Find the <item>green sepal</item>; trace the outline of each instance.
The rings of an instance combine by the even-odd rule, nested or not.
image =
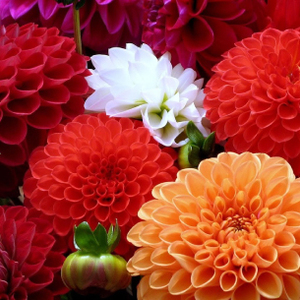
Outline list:
[[[77,249],[86,252],[93,252],[97,253],[99,248],[99,244],[95,236],[88,223],[84,221],[77,226],[74,227],[74,244],[76,248]],[[106,233],[104,229],[105,235]]]
[[[121,236],[121,232],[116,219],[116,226],[111,225],[108,232],[106,232],[106,229],[99,223],[94,231],[92,231],[88,223],[85,221],[74,227],[74,244],[76,249],[83,252],[88,253],[92,253],[98,255],[107,253],[111,253],[117,246],[120,240]]]
[[[187,136],[192,143],[192,144],[197,145],[200,147],[201,147],[204,141],[204,137],[203,135],[197,127],[192,121],[189,121],[186,128],[186,132]]]
[[[85,2],[85,0],[80,0],[82,1],[77,2],[75,6],[76,10],[78,10],[82,7],[84,6]]]
[[[115,227],[112,225],[111,225],[107,234],[107,236],[108,252],[111,253],[116,248],[119,243],[121,236],[121,231],[118,224],[117,220],[116,219],[116,223]]]
[[[211,132],[205,140],[204,140],[202,148],[202,151],[204,155],[208,156],[213,152],[215,144],[215,132]]]
[[[67,5],[69,5],[73,3],[73,5],[75,1],[76,3],[76,0],[56,0],[57,3],[61,3],[66,6]],[[81,0],[77,2],[75,6],[76,10],[78,10],[85,4],[85,0]]]
[[[178,162],[180,169],[188,168],[192,166],[191,165],[189,161],[189,154],[191,150],[192,146],[191,142],[189,140],[189,142],[181,147],[180,147],[178,155]]]
[[[201,160],[201,150],[199,146],[195,145],[191,145],[190,149],[189,147],[188,159],[189,163],[190,163],[191,167],[197,167]]]

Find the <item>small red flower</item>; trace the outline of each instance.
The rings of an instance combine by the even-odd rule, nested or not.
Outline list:
[[[53,229],[52,224],[44,219],[30,216],[29,210],[25,207],[21,206],[6,207],[0,206],[0,234],[1,238],[0,245],[0,298],[12,300],[22,299],[35,300],[41,299],[48,300],[53,299],[54,296],[66,293],[67,289],[64,287],[60,278],[60,270],[65,258],[60,252],[54,250],[55,239],[51,234]]]
[[[300,176],[300,112],[299,108],[300,98],[300,74],[299,70],[300,60],[300,31],[292,29],[282,31],[270,28],[260,33],[256,33],[252,36],[241,41],[225,55],[223,61],[214,67],[215,74],[208,82],[204,91],[206,95],[204,106],[207,111],[207,117],[212,125],[212,131],[216,132],[217,141],[226,141],[225,150],[241,153],[246,151],[266,153],[271,156],[280,156],[286,159],[292,166],[296,175]]]
[[[174,154],[175,150],[169,154],[171,148],[161,149],[156,141],[152,139],[148,130],[142,126],[142,121],[133,121],[127,118],[110,118],[104,114],[95,115],[80,115],[66,125],[59,125],[48,137],[48,144],[44,147],[37,148],[33,153],[29,162],[30,169],[25,176],[24,185],[25,201],[26,205],[31,205],[53,220],[54,231],[59,235],[72,238],[74,226],[86,220],[94,231],[99,221],[107,230],[110,224],[114,224],[117,218],[122,234],[120,243],[115,252],[122,255],[131,256],[134,248],[126,241],[126,235],[129,229],[138,221],[137,212],[143,203],[151,198],[151,190],[154,185],[175,178],[177,169],[174,165],[174,158],[170,155]]]
[[[31,23],[23,26],[13,24],[1,29],[0,38],[0,156],[0,164],[8,166],[20,166],[26,162],[30,153],[36,146],[44,144],[47,131],[63,121],[70,120],[83,112],[83,96],[88,92],[88,86],[84,77],[89,72],[86,68],[87,58],[81,56],[75,52],[75,44],[73,39],[57,35],[60,31],[56,28],[45,29]]]
[[[173,61],[176,65],[179,61],[185,68],[190,67],[198,71],[202,77],[206,75],[212,76],[211,67],[220,61],[222,54],[233,46],[235,42],[250,35],[254,32],[262,29],[267,25],[266,10],[266,3],[262,0],[244,0],[240,1],[230,0],[226,1],[220,0],[182,1],[184,0],[144,0],[145,10],[143,24],[144,24],[142,40],[151,47],[156,54],[160,55],[167,51],[171,53]]]

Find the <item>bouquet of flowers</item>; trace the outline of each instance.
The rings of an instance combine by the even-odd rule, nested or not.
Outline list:
[[[128,299],[133,300],[300,300],[300,164],[300,4],[295,0],[66,0],[0,0],[0,285],[0,299],[16,300]]]

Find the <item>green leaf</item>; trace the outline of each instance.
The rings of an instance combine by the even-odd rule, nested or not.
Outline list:
[[[90,227],[88,223],[84,221],[84,222],[80,223],[74,230],[75,231],[74,236],[75,246],[76,248],[86,252],[91,252],[98,253],[99,249],[99,244],[96,238],[95,237],[93,232]]]
[[[213,133],[210,133],[208,137],[204,140],[202,148],[202,152],[207,156],[213,152],[215,143],[215,132],[211,132]]]
[[[118,224],[118,222],[116,219],[116,223],[115,228],[112,224],[110,227],[107,236],[107,241],[109,253],[113,252],[113,251],[117,246],[119,243],[121,236],[121,231]]]
[[[200,147],[196,145],[192,145],[190,150],[188,154],[188,158],[189,162],[192,167],[197,167],[201,160],[200,155],[201,155],[201,151]]]
[[[204,138],[201,132],[200,131],[192,121],[189,121],[187,125],[186,132],[189,139],[192,143],[201,147],[204,141]]]

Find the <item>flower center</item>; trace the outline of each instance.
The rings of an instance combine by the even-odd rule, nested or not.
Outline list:
[[[228,217],[225,221],[224,225],[223,226],[224,230],[226,228],[231,228],[233,232],[241,231],[245,231],[249,232],[249,229],[252,224],[251,219],[247,217],[241,216],[239,216],[238,214],[232,217]]]

